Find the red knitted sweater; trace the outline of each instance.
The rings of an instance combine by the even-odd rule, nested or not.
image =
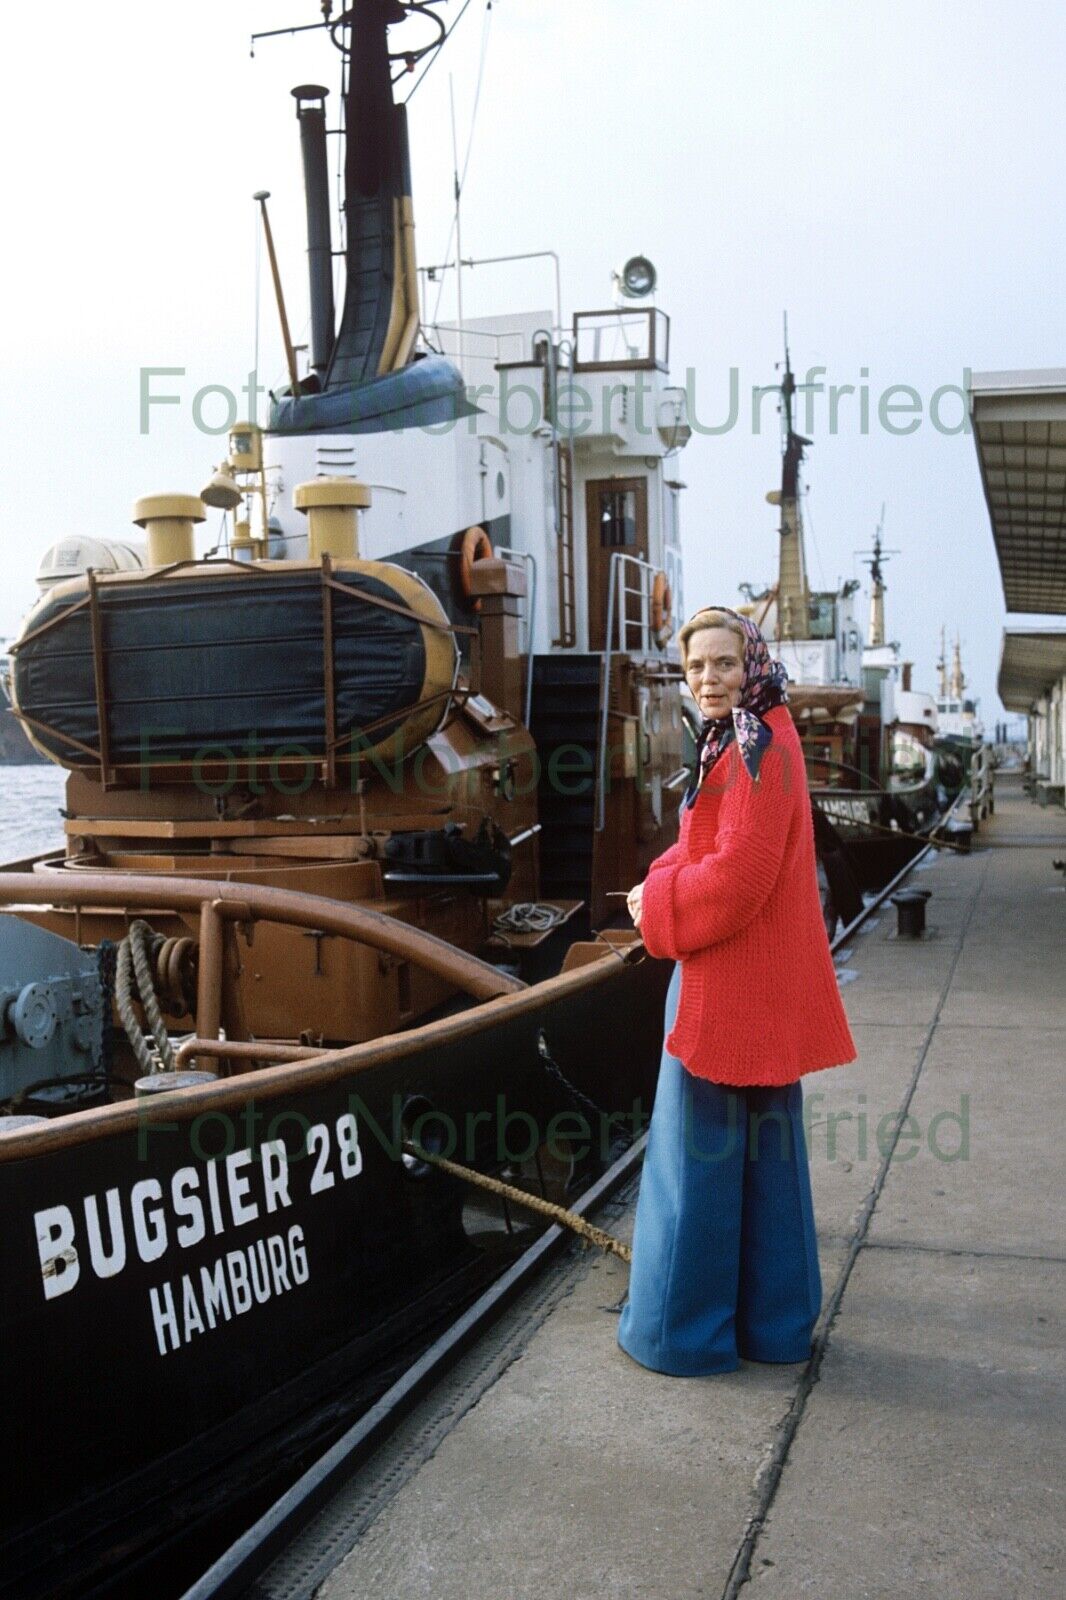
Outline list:
[[[802,748],[787,707],[778,706],[765,716],[774,740],[765,753],[754,784],[733,740],[708,773],[693,806],[683,810],[679,841],[653,862],[644,885],[641,933],[649,955],[682,961],[681,988],[676,1019],[665,1045],[695,1075],[732,1085],[787,1084],[807,1073],[851,1061],[857,1054],[842,1005],[819,902],[813,829]]]

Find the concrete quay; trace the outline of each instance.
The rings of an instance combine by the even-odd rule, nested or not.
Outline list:
[[[840,962],[844,997],[860,1054],[857,1063],[804,1079],[824,1302],[810,1361],[789,1367],[744,1363],[735,1374],[686,1380],[646,1373],[615,1346],[628,1269],[618,1261],[574,1250],[551,1284],[509,1313],[489,1349],[469,1354],[350,1491],[332,1504],[255,1589],[260,1596],[316,1592],[325,1600],[508,1600],[724,1597],[750,1588],[770,1600],[895,1600],[925,1594],[971,1600],[1027,1600],[1066,1593],[1066,1210],[1062,1150],[1066,1113],[1066,888],[1051,862],[1066,855],[1066,817],[1037,808],[1007,779],[968,856],[941,852],[911,881],[932,891],[923,941],[898,941],[891,906],[853,940]],[[626,1204],[600,1221],[629,1236],[635,1185]]]

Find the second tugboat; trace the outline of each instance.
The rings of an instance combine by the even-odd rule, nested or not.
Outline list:
[[[885,641],[883,549],[879,524],[870,558],[871,590],[869,629],[865,645],[855,610],[856,580],[830,591],[812,591],[806,571],[800,473],[808,441],[794,427],[795,382],[786,338],[784,369],[780,385],[783,441],[781,485],[766,496],[780,510],[779,581],[757,594],[746,584],[743,610],[757,622],[790,673],[789,703],[805,752],[813,805],[825,915],[830,934],[840,917],[847,923],[861,908],[863,891],[879,888],[914,855],[942,815],[945,801],[933,753],[937,711],[932,697],[911,688],[911,664],[900,660],[899,645]]]

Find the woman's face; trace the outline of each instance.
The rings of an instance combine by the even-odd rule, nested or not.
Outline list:
[[[686,673],[688,685],[704,718],[721,718],[740,703],[744,671],[742,642],[736,634],[724,627],[709,627],[695,631],[688,639]]]

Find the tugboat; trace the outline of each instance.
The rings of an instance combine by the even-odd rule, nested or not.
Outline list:
[[[899,645],[885,639],[883,510],[870,557],[871,585],[869,629],[864,645],[855,608],[858,580],[848,580],[838,590],[812,591],[807,577],[799,470],[811,441],[798,434],[794,425],[795,378],[791,368],[786,329],[784,368],[780,385],[783,440],[782,483],[765,498],[780,510],[778,581],[757,594],[751,584],[741,586],[746,602],[739,608],[759,624],[789,672],[789,704],[806,755],[827,928],[832,932],[839,917],[848,922],[861,909],[863,892],[879,888],[915,854],[944,810],[932,750],[937,718],[933,698],[912,688],[910,663],[901,661]]]
[[[238,422],[203,492],[145,494],[133,508],[144,551],[56,548],[42,564],[49,578],[12,649],[12,710],[38,750],[67,769],[66,855],[0,874],[0,1206],[0,1322],[6,1347],[32,1353],[39,1379],[8,1388],[0,1593],[96,1594],[137,1575],[252,1496],[278,1488],[392,1378],[419,1336],[473,1297],[500,1267],[499,1239],[463,1183],[432,1164],[438,1153],[560,1199],[588,1180],[651,1108],[669,967],[647,958],[619,898],[673,840],[686,767],[675,623],[683,589],[675,454],[689,438],[684,391],[668,384],[668,327],[645,256],[627,262],[608,310],[518,315],[455,330],[463,365],[421,337],[405,115],[392,83],[422,52],[394,36],[414,13],[424,25],[436,1],[360,0],[321,25],[341,57],[347,281],[339,318],[333,311],[324,87],[294,90],[307,191],[312,333],[308,371],[287,339],[290,380],[265,421]],[[213,507],[225,515],[224,553],[198,556],[194,532]],[[518,393],[538,411],[534,428],[508,432],[507,396]]]

